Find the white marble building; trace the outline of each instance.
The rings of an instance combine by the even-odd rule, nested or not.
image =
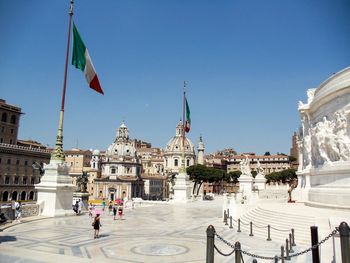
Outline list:
[[[144,183],[141,177],[141,167],[142,169],[141,161],[138,157],[135,147],[129,138],[128,129],[123,122],[117,131],[116,139],[108,148],[103,159],[99,160],[98,155],[93,155],[92,160],[92,166],[95,165],[95,168],[101,167],[101,177],[95,179],[94,186],[94,196],[100,198],[106,198],[110,200],[114,200],[118,198],[125,198],[142,197],[144,192]],[[95,150],[94,153],[98,153]]]
[[[298,139],[299,157],[298,178],[299,184],[296,198],[302,199],[311,205],[324,206],[343,208],[350,208],[350,129],[349,125],[350,115],[350,68],[347,68],[335,74],[334,74],[324,82],[317,89],[310,89],[307,91],[308,101],[305,103],[299,102],[298,109],[300,113],[302,126],[299,133]]]

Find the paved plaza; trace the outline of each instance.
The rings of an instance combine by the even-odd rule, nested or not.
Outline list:
[[[275,240],[267,242],[266,238],[258,234],[251,238],[247,230],[237,234],[236,227],[230,229],[222,222],[222,197],[218,196],[212,201],[197,201],[184,204],[148,204],[144,203],[132,209],[130,204],[126,208],[123,218],[114,221],[112,216],[105,210],[101,220],[102,227],[99,239],[93,239],[92,219],[87,215],[52,218],[24,218],[21,223],[15,223],[8,225],[0,234],[0,263],[25,262],[37,263],[42,262],[126,262],[140,263],[145,262],[156,263],[205,262],[206,256],[206,229],[211,223],[215,228],[217,233],[233,244],[237,241],[241,242],[243,250],[253,254],[271,257],[280,253],[281,241]],[[277,224],[277,219],[284,207],[290,211],[290,206],[285,203],[275,204],[270,203],[260,207],[269,209],[277,216],[270,219]],[[306,209],[315,216],[322,211],[323,217],[326,218],[327,211],[297,205],[294,210],[299,214]],[[215,243],[222,252],[229,253],[232,249],[215,237]],[[215,252],[215,262],[232,262],[234,255],[224,257]],[[295,258],[291,262],[311,262],[311,252]],[[330,249],[327,257],[331,259],[331,249],[332,243],[328,242],[322,249]],[[243,254],[244,262],[252,262],[252,257]],[[308,247],[294,247],[295,252],[299,252]],[[321,236],[330,231],[327,229],[321,232]],[[270,260],[263,260],[259,259],[258,262],[273,262]],[[344,213],[347,217],[350,213]]]
[[[127,208],[123,219],[114,221],[112,216],[105,212],[101,218],[102,227],[100,239],[94,239],[91,224],[91,220],[88,215],[54,218],[50,218],[15,224],[0,233],[0,252],[1,262],[108,262],[169,262],[205,262],[206,252],[206,229],[209,224],[213,224],[217,231],[234,242],[233,238],[237,235],[237,231],[229,231],[222,221],[221,215],[222,211],[222,200],[220,197],[212,201],[201,201],[191,202],[184,205],[179,204],[149,205],[136,206],[135,209]],[[275,253],[279,246],[271,242],[264,248],[267,243],[261,240],[261,245],[256,251],[266,250],[268,252]],[[216,254],[214,262],[229,262],[232,257],[223,257]],[[247,233],[242,233],[240,239],[249,246]],[[225,253],[230,252],[230,248],[217,243]]]

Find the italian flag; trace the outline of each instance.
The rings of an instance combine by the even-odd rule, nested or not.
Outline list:
[[[102,94],[104,94],[104,93],[101,87],[95,70],[93,65],[88,51],[82,40],[78,31],[74,23],[73,24],[73,47],[72,64],[77,68],[83,71],[86,79],[89,84],[90,88],[91,88],[98,92]]]
[[[186,118],[184,128],[186,133],[187,131],[187,134],[190,130],[191,121],[190,116],[190,110],[186,97],[185,99],[185,110]]]

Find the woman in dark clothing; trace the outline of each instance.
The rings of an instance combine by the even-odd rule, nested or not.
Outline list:
[[[101,226],[102,226],[100,222],[100,215],[98,214],[96,214],[93,224],[93,227],[95,231],[94,236],[94,238],[99,238],[99,231]]]

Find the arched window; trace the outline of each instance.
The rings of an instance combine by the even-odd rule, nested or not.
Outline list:
[[[2,122],[7,122],[7,114],[5,113],[3,113],[1,119]]]
[[[16,124],[16,121],[17,119],[15,115],[12,115],[11,118],[11,122],[12,124]]]
[[[34,193],[32,190],[29,195],[29,200],[34,200]]]
[[[14,191],[12,194],[12,200],[17,200],[17,194],[18,196],[17,191]]]
[[[178,159],[174,159],[174,166],[178,166]]]
[[[21,199],[22,200],[26,200],[26,192],[24,191],[22,191],[21,196],[20,200]]]
[[[8,195],[9,195],[7,191],[6,190],[3,194],[2,199],[2,201],[8,201]]]
[[[190,161],[191,160],[187,159],[187,166],[190,166]]]

